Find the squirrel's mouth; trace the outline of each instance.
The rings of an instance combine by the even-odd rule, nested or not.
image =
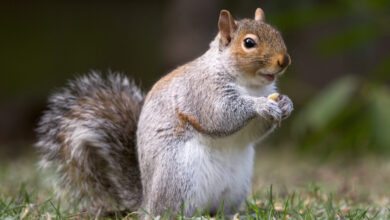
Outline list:
[[[277,73],[265,73],[261,71],[257,71],[257,75],[269,82],[271,82],[275,80],[277,76]]]
[[[257,71],[256,73],[263,78],[270,82],[274,81],[276,78],[276,77],[281,75],[285,72],[286,68],[280,70],[276,70],[270,69],[272,70],[266,70],[262,69]]]
[[[273,74],[261,74],[261,76],[262,76],[269,81],[274,81],[275,79],[275,75]]]

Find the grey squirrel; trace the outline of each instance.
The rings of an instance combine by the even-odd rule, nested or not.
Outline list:
[[[284,42],[279,32],[267,23],[262,9],[257,8],[254,19],[234,20],[229,11],[221,10],[218,23],[219,32],[203,55],[171,72],[158,81],[146,96],[141,91],[134,83],[121,74],[112,73],[105,79],[95,72],[70,82],[68,86],[50,97],[48,109],[40,120],[37,130],[39,140],[37,144],[42,156],[41,163],[43,167],[55,167],[59,175],[58,183],[59,193],[81,203],[90,210],[125,210],[134,211],[140,208],[155,215],[161,215],[166,211],[181,212],[188,217],[199,211],[214,214],[224,205],[223,211],[227,214],[231,214],[241,206],[249,192],[253,170],[254,154],[254,145],[272,132],[283,119],[288,117],[293,109],[293,104],[287,96],[281,94],[276,101],[266,96],[276,92],[275,79],[282,74],[291,62]]]

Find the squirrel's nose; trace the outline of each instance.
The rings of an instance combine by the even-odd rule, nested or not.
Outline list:
[[[278,58],[277,62],[280,67],[284,69],[285,68],[289,65],[291,61],[289,55],[287,54],[280,54],[278,57]]]

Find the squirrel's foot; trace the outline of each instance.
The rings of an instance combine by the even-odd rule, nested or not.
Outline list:
[[[280,124],[282,117],[283,112],[282,111],[280,108],[278,103],[271,99],[269,99],[265,97],[261,97],[256,100],[256,110],[260,117],[262,117],[273,124]]]
[[[294,108],[293,105],[293,103],[289,97],[285,95],[281,95],[279,100],[278,101],[278,105],[282,112],[282,119],[285,119],[289,117]]]

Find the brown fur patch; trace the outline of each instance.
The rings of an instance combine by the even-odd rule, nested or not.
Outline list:
[[[59,140],[62,144],[59,151],[59,156],[63,159],[64,163],[65,163],[71,159],[71,149],[68,143],[67,142],[67,137],[69,137],[69,135],[66,131],[62,131],[58,136]]]
[[[79,172],[80,172],[78,166],[79,168],[79,166],[78,162],[72,159],[71,156],[71,150],[68,144],[64,142],[60,149],[60,157],[63,162],[63,168],[67,171],[67,175],[71,176],[78,181],[82,178],[81,176],[76,173]],[[65,134],[61,134],[60,136],[60,138],[64,138],[65,137],[61,137],[63,135],[67,135]]]
[[[176,108],[176,112],[180,121],[180,122],[184,127],[187,123],[189,124],[197,130],[197,131],[201,132],[205,131],[204,130],[200,124],[194,117],[181,112],[177,109]]]

